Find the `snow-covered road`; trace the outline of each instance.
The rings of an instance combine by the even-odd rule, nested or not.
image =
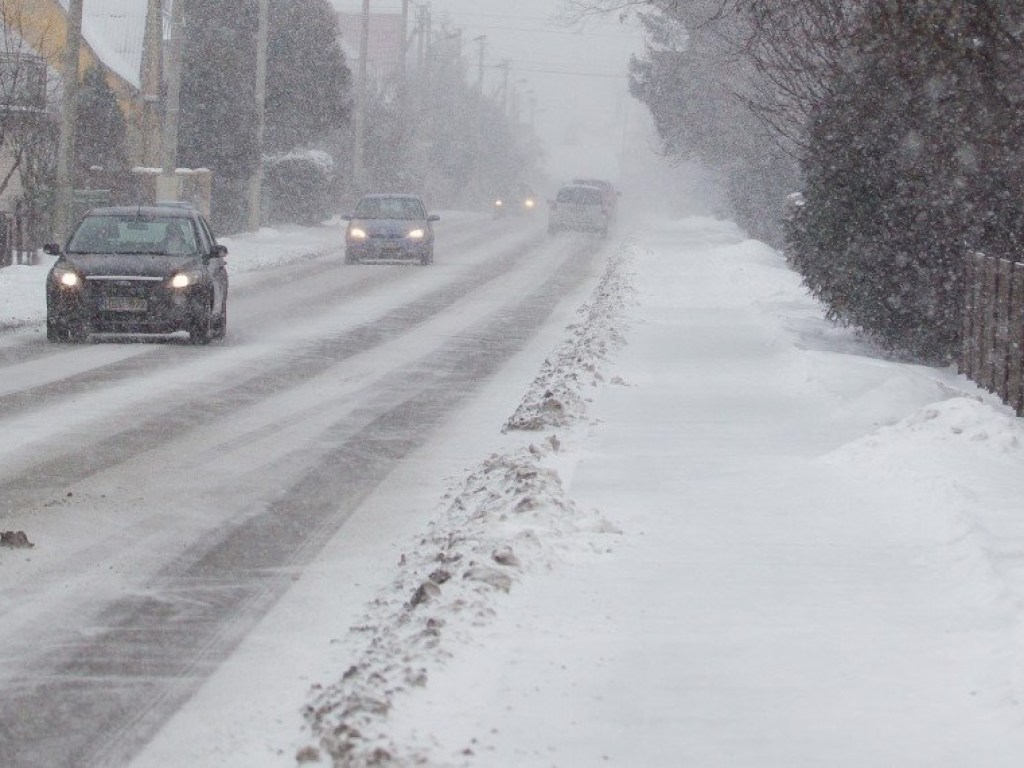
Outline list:
[[[593,240],[546,240],[538,223],[498,224],[482,218],[439,228],[437,264],[430,268],[405,265],[343,266],[339,249],[240,275],[232,291],[229,340],[203,349],[175,341],[139,344],[99,338],[86,345],[50,345],[33,329],[7,341],[0,377],[2,529],[26,532],[34,548],[0,552],[0,641],[6,661],[0,669],[0,763],[6,766],[111,764],[125,761],[216,666],[368,494],[411,452],[428,443],[439,425],[529,342],[566,300],[600,273],[601,244]],[[228,257],[245,262],[244,246]]]
[[[359,266],[336,274],[325,255],[238,273],[230,342],[220,347],[103,344],[55,351],[23,332],[0,338],[4,469],[0,528],[24,528],[38,546],[0,551],[1,670],[0,756],[53,755],[46,764],[164,766],[624,766],[758,768],[901,766],[1011,768],[1024,756],[1024,426],[1007,409],[954,372],[892,361],[824,320],[780,255],[723,222],[699,217],[675,221],[627,220],[606,246],[584,237],[537,238],[517,225],[455,218],[450,261],[430,269]],[[48,366],[63,357],[70,379]]]

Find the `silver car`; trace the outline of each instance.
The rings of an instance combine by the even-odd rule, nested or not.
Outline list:
[[[350,220],[345,237],[345,262],[350,264],[366,260],[417,260],[423,265],[432,264],[434,253],[434,236],[432,224],[440,218],[436,215],[428,215],[422,201],[418,196],[406,194],[374,194],[365,196],[359,201],[353,214],[345,217]]]
[[[573,184],[562,187],[550,204],[548,230],[551,235],[564,230],[568,230],[598,233],[602,236],[607,236],[611,213],[602,190],[595,186]]]

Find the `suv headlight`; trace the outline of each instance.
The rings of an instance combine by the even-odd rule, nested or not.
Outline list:
[[[425,230],[421,228],[417,228],[410,231],[407,235],[408,238],[413,239],[422,239],[425,235]]]
[[[78,273],[71,269],[60,267],[55,267],[53,273],[54,280],[60,286],[68,288],[75,288],[81,286],[82,280]]]
[[[179,272],[172,277],[170,284],[172,288],[181,289],[194,285],[202,281],[203,276],[201,272],[197,270],[191,270],[184,272]]]
[[[356,240],[361,240],[366,239],[367,235],[366,231],[364,229],[357,227],[350,227],[347,234],[349,238]]]

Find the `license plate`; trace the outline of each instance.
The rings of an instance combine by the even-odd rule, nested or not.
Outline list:
[[[102,310],[110,311],[145,312],[148,307],[147,300],[143,298],[121,297],[105,297],[102,302]]]

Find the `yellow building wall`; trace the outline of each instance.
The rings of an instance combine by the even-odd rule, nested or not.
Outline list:
[[[29,45],[60,72],[63,66],[63,52],[66,46],[68,27],[66,12],[57,0],[0,0],[0,11],[6,24],[17,30]],[[119,75],[106,67],[83,38],[80,50],[79,71],[83,73],[92,66],[98,66],[104,71],[108,82],[116,97],[132,133],[136,132],[141,118],[140,97],[139,90]],[[136,144],[136,137],[132,136],[132,143]]]

